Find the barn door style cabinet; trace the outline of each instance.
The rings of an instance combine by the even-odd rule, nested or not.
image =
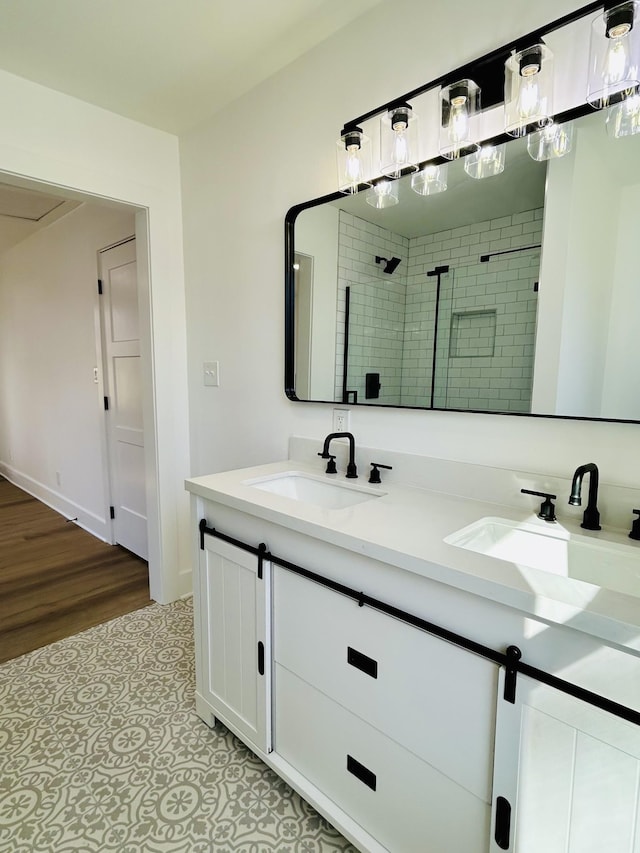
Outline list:
[[[555,625],[504,605],[212,501],[193,497],[195,574],[194,581],[198,714],[211,726],[219,719],[361,850],[370,853],[450,853],[454,851],[529,853],[640,853],[640,734],[638,656],[569,626]]]

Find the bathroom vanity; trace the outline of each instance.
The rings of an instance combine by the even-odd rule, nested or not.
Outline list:
[[[293,439],[289,461],[192,479],[194,590],[198,713],[210,726],[219,718],[362,851],[453,853],[457,851],[640,851],[637,789],[640,770],[640,546],[621,531],[584,532],[571,514],[552,525],[537,518],[536,500],[520,495],[523,486],[561,493],[565,481],[377,450],[358,451],[359,479],[345,480],[342,456],[335,475],[325,475],[317,441]],[[573,546],[577,555],[596,553],[591,571],[614,575],[617,589],[575,578]],[[498,524],[525,537],[498,559],[483,543]],[[603,487],[603,505],[612,517],[633,497],[632,490]],[[379,485],[366,483],[370,460],[394,465]],[[533,567],[536,536],[552,556],[547,569]]]

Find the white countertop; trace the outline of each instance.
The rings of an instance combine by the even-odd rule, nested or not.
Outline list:
[[[291,460],[189,479],[184,484],[191,493],[287,528],[434,580],[505,604],[552,623],[563,624],[570,620],[572,628],[582,630],[640,654],[640,597],[623,594],[587,583],[481,554],[444,542],[447,536],[485,517],[498,517],[543,526],[547,524],[532,513],[511,507],[407,486],[393,482],[370,487],[364,477],[347,484],[380,491],[381,497],[341,509],[327,509],[260,490],[244,481],[290,472],[299,472],[335,482],[344,482],[344,474],[325,475],[320,459],[316,464]],[[573,521],[562,520],[553,525],[577,534],[628,546],[631,541],[623,533],[605,530],[595,533],[584,531]],[[631,545],[638,548],[638,559],[640,564],[640,542]],[[295,559],[292,555],[277,555]]]

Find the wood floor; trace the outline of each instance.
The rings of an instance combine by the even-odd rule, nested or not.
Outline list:
[[[148,563],[119,547],[105,544],[4,479],[0,478],[0,663],[149,604]]]

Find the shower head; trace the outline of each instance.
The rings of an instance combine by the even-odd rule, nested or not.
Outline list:
[[[401,263],[401,259],[393,256],[390,260],[380,256],[376,256],[375,260],[377,264],[384,262],[385,266],[383,270],[384,273],[392,274],[396,270],[397,266]]]

